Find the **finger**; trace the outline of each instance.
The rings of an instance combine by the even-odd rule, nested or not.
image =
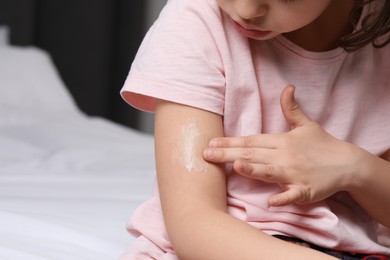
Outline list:
[[[288,123],[292,129],[306,124],[312,122],[312,121],[300,108],[294,97],[295,89],[296,88],[292,85],[287,85],[289,86],[286,86],[281,95],[280,102],[282,111]]]
[[[228,147],[232,148],[237,147],[246,147],[251,148],[249,147],[268,148],[276,148],[279,139],[278,136],[280,135],[268,134],[260,134],[258,135],[254,135],[239,137],[229,137],[213,138],[209,143],[209,147],[214,148],[219,148]]]
[[[282,206],[295,203],[304,203],[308,201],[309,201],[308,193],[298,187],[293,187],[284,192],[275,195],[269,198],[269,205],[272,206]]]
[[[241,175],[254,179],[272,183],[281,183],[286,182],[287,177],[284,173],[283,169],[277,166],[269,164],[265,164],[251,163],[244,160],[236,160],[233,165],[234,170]]]
[[[249,162],[256,163],[263,163],[267,164],[271,162],[275,158],[277,154],[277,150],[273,149],[261,148],[206,148],[203,153],[203,158],[208,161],[218,163],[232,163],[237,160],[241,159]]]

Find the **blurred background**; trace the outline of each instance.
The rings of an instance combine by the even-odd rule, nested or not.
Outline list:
[[[137,50],[145,34],[158,15],[167,0],[0,0],[0,13],[2,17],[11,16],[13,27],[19,28],[16,33],[11,31],[11,44],[24,46],[33,45],[43,49],[49,52],[64,82],[68,87],[80,109],[90,116],[100,116],[121,124],[149,133],[153,133],[153,115],[148,113],[140,112],[126,104],[121,98],[119,94]],[[15,5],[18,14],[2,13],[1,9],[12,10]]]

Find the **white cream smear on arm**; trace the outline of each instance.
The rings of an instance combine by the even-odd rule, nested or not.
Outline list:
[[[192,118],[189,123],[188,123],[182,127],[182,137],[181,135],[182,145],[181,149],[182,153],[180,157],[180,163],[182,163],[189,172],[207,172],[207,163],[204,161],[199,148],[197,146],[199,143],[201,134],[197,126],[196,119]]]

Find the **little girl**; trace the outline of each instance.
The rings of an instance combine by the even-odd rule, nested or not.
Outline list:
[[[390,82],[388,78],[390,63],[389,33],[390,23],[390,0],[169,0],[159,17],[144,39],[121,93],[128,103],[140,109],[155,112],[155,149],[158,188],[155,197],[141,205],[132,216],[128,229],[137,238],[121,259],[246,259],[389,259],[390,251],[390,155]],[[251,136],[243,138],[229,138],[236,136]]]

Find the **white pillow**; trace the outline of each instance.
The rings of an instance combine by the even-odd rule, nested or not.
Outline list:
[[[0,45],[0,120],[11,116],[14,111],[30,114],[51,115],[56,115],[75,112],[80,113],[74,101],[59,75],[52,60],[46,52],[40,49],[33,47],[17,47],[8,45]]]

